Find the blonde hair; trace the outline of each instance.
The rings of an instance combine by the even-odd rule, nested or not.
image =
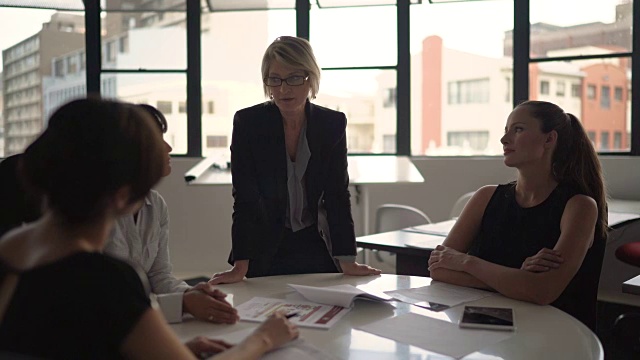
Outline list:
[[[320,74],[320,70],[310,44],[307,40],[302,38],[289,36],[282,36],[275,39],[273,43],[267,48],[263,57],[261,69],[263,79],[269,76],[269,71],[272,63],[276,61],[286,66],[298,69],[303,70],[308,77],[308,81],[310,86],[310,98],[315,99],[319,90]],[[270,97],[269,87],[263,83],[264,93],[266,97]]]

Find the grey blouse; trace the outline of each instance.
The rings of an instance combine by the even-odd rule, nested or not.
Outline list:
[[[296,154],[296,162],[292,161],[287,153],[286,155],[287,165],[287,174],[288,200],[285,221],[285,226],[295,232],[315,224],[315,222],[308,209],[306,193],[305,174],[309,159],[311,155],[306,136],[306,122],[300,132]]]

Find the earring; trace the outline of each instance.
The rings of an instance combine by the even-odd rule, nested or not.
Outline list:
[[[270,99],[273,100],[273,94],[270,94]]]

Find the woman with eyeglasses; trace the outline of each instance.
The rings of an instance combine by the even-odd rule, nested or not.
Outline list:
[[[265,95],[269,101],[241,110],[235,114],[231,148],[231,163],[234,203],[232,234],[232,250],[228,260],[233,269],[212,275],[211,284],[239,282],[246,276],[251,277],[289,274],[342,272],[348,275],[367,275],[380,274],[380,270],[355,262],[356,244],[348,189],[349,179],[347,169],[346,118],[343,113],[312,104],[309,100],[315,98],[319,88],[320,70],[309,42],[302,38],[283,36],[278,38],[267,48],[262,61],[262,73]]]

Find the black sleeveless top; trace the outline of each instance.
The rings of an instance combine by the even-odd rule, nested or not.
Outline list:
[[[80,252],[57,261],[25,271],[17,272],[0,261],[0,284],[11,273],[17,273],[20,278],[0,326],[0,358],[21,355],[50,359],[119,359],[124,357],[120,354],[121,345],[145,311],[151,306],[144,280],[137,271],[124,262],[99,253]]]
[[[554,248],[560,236],[560,224],[566,203],[578,192],[560,184],[540,205],[529,208],[522,208],[516,203],[515,192],[516,182],[497,186],[484,212],[480,232],[470,247],[469,254],[497,264],[513,268],[520,268],[526,258],[534,255],[543,248]],[[597,234],[593,244],[587,253],[579,270],[559,297],[551,304],[580,320],[592,330],[596,329],[596,314],[598,285],[605,247],[605,239],[600,239]]]

